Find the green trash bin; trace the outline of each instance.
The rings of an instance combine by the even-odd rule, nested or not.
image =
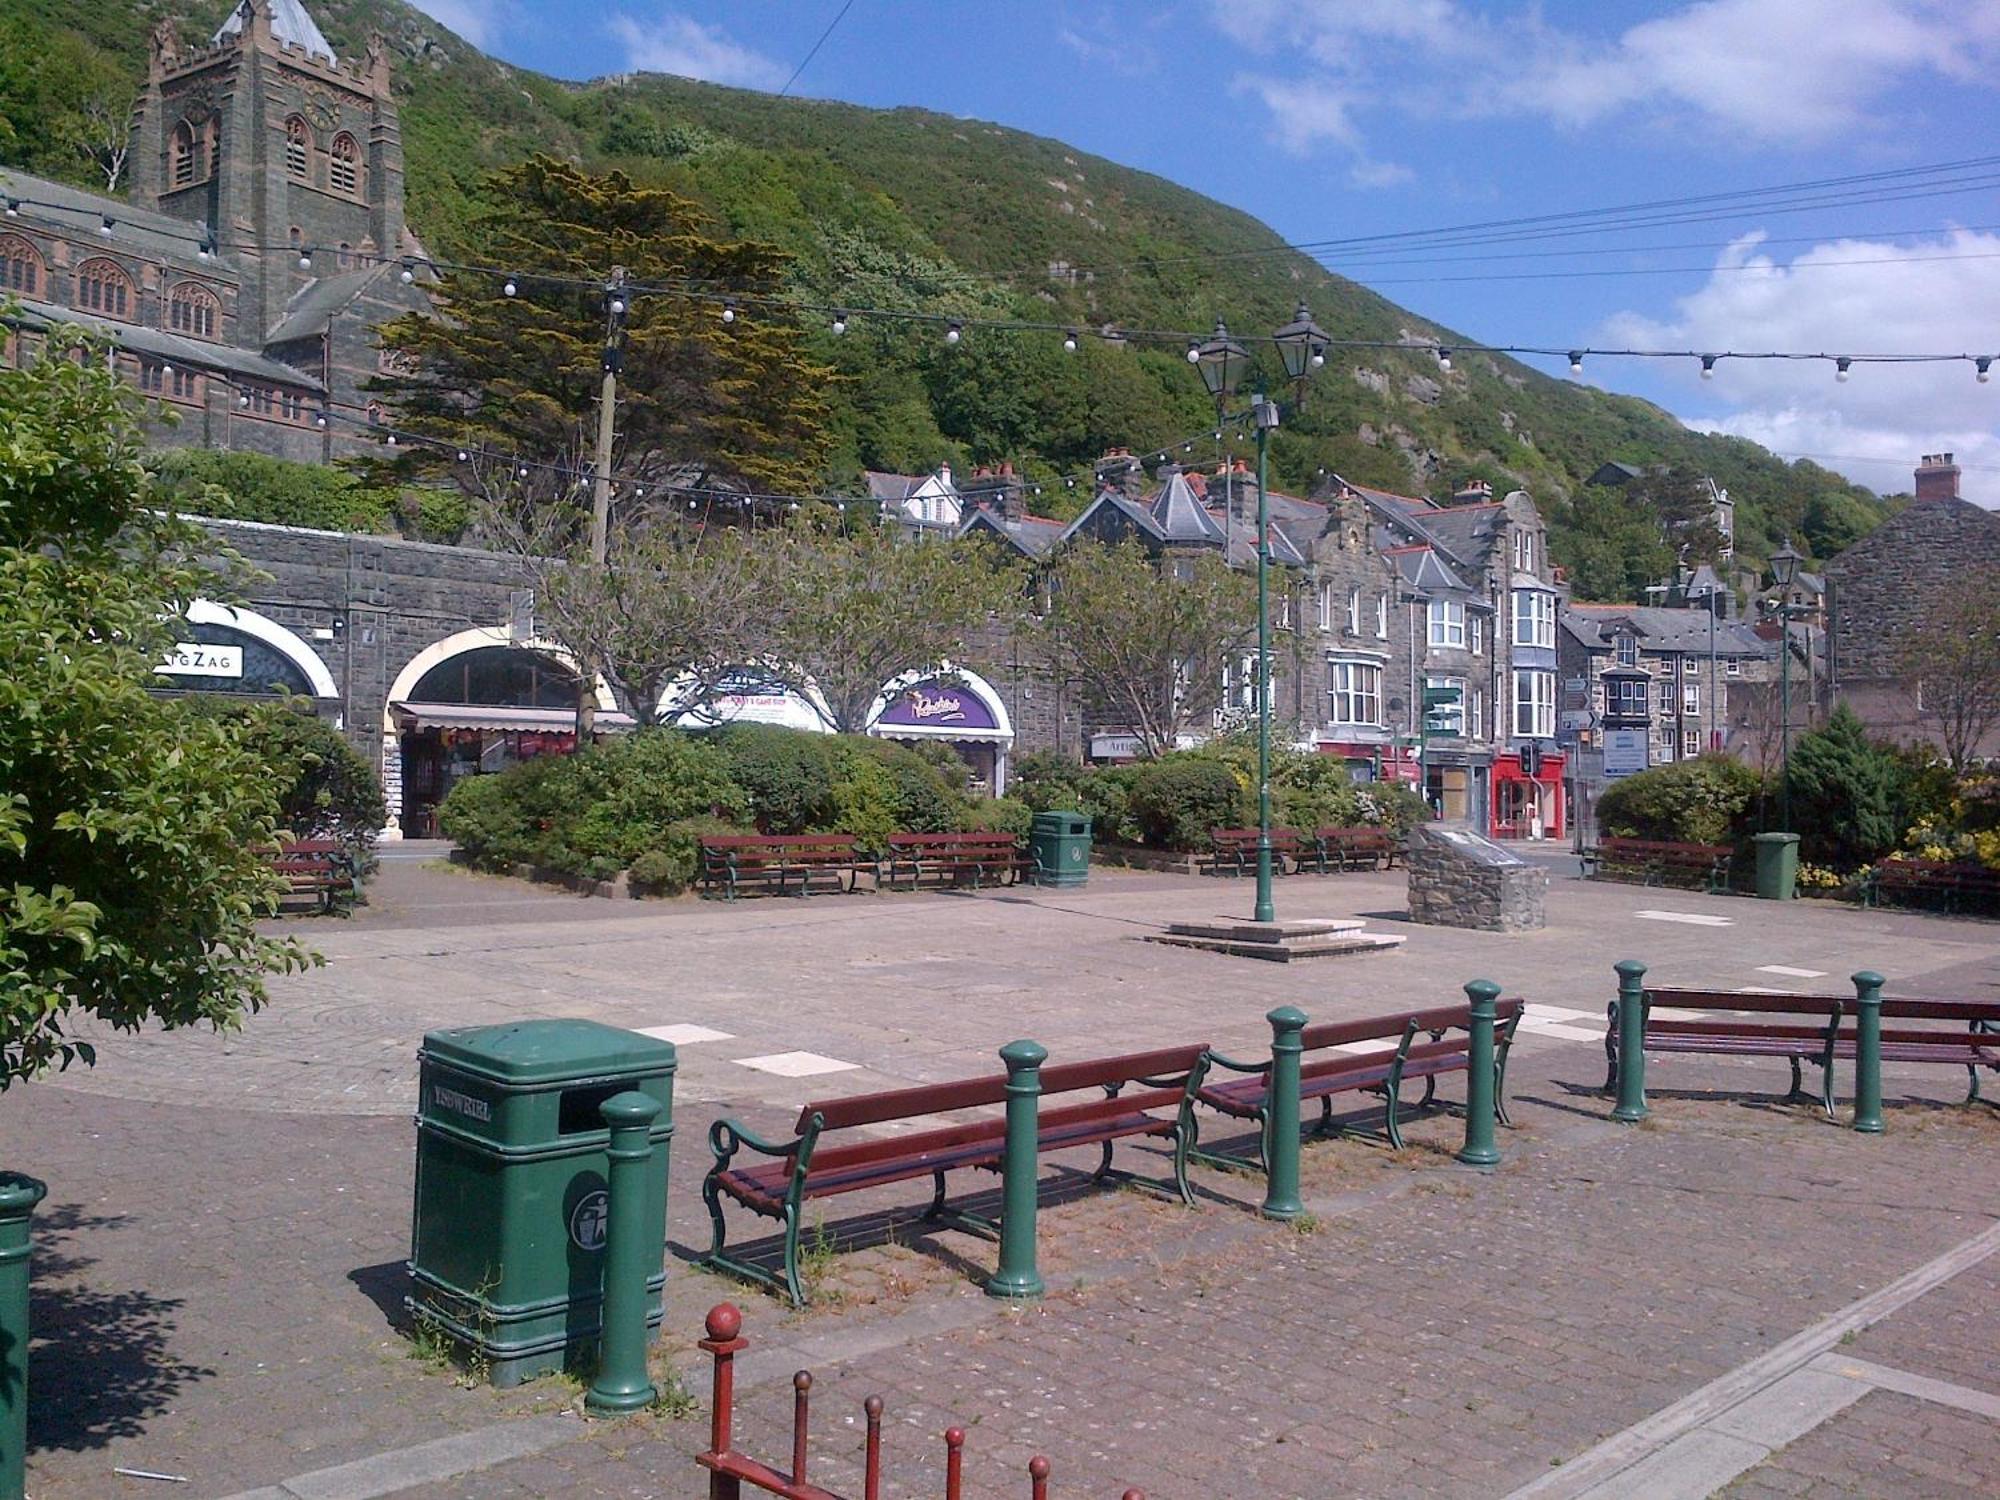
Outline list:
[[[1799,835],[1787,832],[1769,832],[1755,835],[1753,839],[1756,856],[1756,893],[1759,899],[1784,900],[1794,899],[1799,862],[1798,855]]]
[[[657,1329],[662,1315],[667,1167],[676,1054],[672,1044],[587,1020],[533,1020],[498,1026],[438,1030],[427,1034],[420,1052],[420,1097],[408,1307],[414,1318],[450,1333],[501,1387],[558,1369],[594,1349],[600,1326],[609,1134],[598,1107],[612,1095],[635,1089],[659,1100],[646,1210],[649,1328]]]
[[[1035,881],[1039,886],[1072,887],[1085,885],[1088,875],[1092,826],[1090,817],[1072,811],[1046,811],[1033,816],[1029,845],[1035,868]]]

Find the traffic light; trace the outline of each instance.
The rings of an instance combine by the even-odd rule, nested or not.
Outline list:
[[[1538,776],[1541,770],[1542,756],[1542,748],[1538,741],[1528,741],[1523,744],[1520,753],[1520,763],[1523,774],[1531,778]]]

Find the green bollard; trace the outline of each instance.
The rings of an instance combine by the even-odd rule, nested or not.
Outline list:
[[[1645,1061],[1643,1047],[1645,1010],[1643,979],[1647,966],[1640,961],[1627,959],[1614,964],[1619,984],[1617,1028],[1618,1036],[1618,1100],[1611,1117],[1621,1122],[1634,1123],[1645,1119],[1649,1112],[1645,1096]]]
[[[0,1173],[0,1500],[21,1500],[25,1490],[29,1316],[30,1217],[48,1189],[41,1181],[20,1174]]]
[[[999,1267],[984,1286],[988,1296],[1014,1298],[1040,1297],[1046,1288],[1036,1266],[1039,1069],[1047,1057],[1046,1049],[1031,1040],[1015,1040],[999,1050],[1008,1072],[1006,1088],[1006,1131],[1003,1164],[1003,1199]]]
[[[1501,1160],[1495,1141],[1496,1066],[1495,1033],[1500,986],[1491,980],[1475,980],[1463,986],[1470,1002],[1465,1142],[1456,1159],[1463,1164],[1482,1168],[1496,1166]]]
[[[1300,1192],[1300,1076],[1302,1048],[1301,1032],[1308,1018],[1298,1007],[1280,1006],[1266,1015],[1273,1031],[1271,1066],[1267,1091],[1266,1114],[1267,1195],[1260,1211],[1267,1218],[1290,1221],[1305,1211]]]
[[[1883,1132],[1881,1065],[1881,1020],[1883,975],[1870,971],[1860,971],[1851,976],[1856,992],[1857,1013],[1855,1091],[1852,1128],[1859,1133],[1879,1134]]]
[[[586,1408],[601,1415],[629,1413],[651,1405],[657,1394],[646,1367],[649,1255],[645,1225],[649,1167],[654,1153],[649,1128],[661,1109],[659,1101],[635,1090],[614,1095],[599,1107],[609,1129],[606,1237],[603,1270],[598,1373],[585,1397]]]

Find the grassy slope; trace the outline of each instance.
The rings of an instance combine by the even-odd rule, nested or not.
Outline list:
[[[1300,256],[1279,252],[1279,238],[1261,222],[1160,179],[1028,134],[914,109],[883,110],[770,96],[655,75],[572,85],[494,62],[395,0],[313,0],[312,10],[338,51],[355,54],[373,28],[391,37],[402,101],[410,220],[439,255],[477,256],[471,209],[482,172],[536,147],[677,188],[703,204],[729,232],[774,240],[795,253],[798,288],[822,301],[1139,327],[1201,327],[1218,314],[1242,331],[1283,323],[1302,296],[1335,336],[1359,339],[1454,336]],[[1682,462],[1712,474],[1736,496],[1741,548],[1752,558],[1802,527],[1810,498],[1842,491],[1880,515],[1874,498],[1809,463],[1787,465],[1749,442],[1692,434],[1651,404],[1549,378],[1509,360],[1462,356],[1443,386],[1427,352],[1337,352],[1314,382],[1308,407],[1281,432],[1273,454],[1279,478],[1296,489],[1325,467],[1360,482],[1440,496],[1473,475],[1557,502],[1605,459]],[[1082,358],[1060,355],[1054,338],[972,339],[948,356],[929,335],[857,324],[823,351],[851,377],[841,392],[837,470],[1012,458],[1036,476],[1076,468],[1110,442],[1155,445],[1206,426],[1206,401],[1177,349],[1087,345]],[[123,0],[82,7],[65,0],[0,0],[0,26],[98,50],[136,79],[150,25],[162,13],[180,16],[184,36],[204,35],[227,9],[226,0]],[[1052,262],[1107,268],[1088,278],[1050,277]]]

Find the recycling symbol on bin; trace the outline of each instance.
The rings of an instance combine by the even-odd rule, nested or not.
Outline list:
[[[578,1248],[587,1252],[601,1251],[605,1243],[608,1214],[608,1192],[601,1189],[589,1193],[579,1200],[572,1211],[569,1222],[569,1237]]]

